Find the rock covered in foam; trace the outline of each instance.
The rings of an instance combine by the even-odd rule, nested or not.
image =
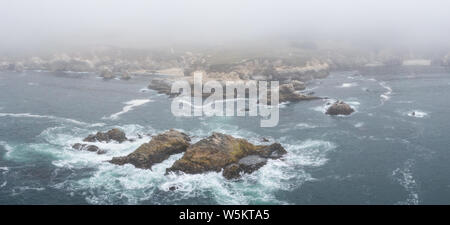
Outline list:
[[[79,143],[75,143],[72,147],[73,149],[83,151],[96,152],[98,154],[105,154],[106,152],[106,151],[101,149],[98,147],[94,145],[83,144]]]
[[[117,128],[115,128],[105,132],[97,132],[95,135],[93,134],[90,135],[83,140],[85,142],[94,142],[98,141],[103,142],[117,141],[117,142],[121,143],[128,140],[124,132],[121,130]]]
[[[169,158],[171,155],[183,152],[187,149],[190,144],[190,138],[185,134],[181,132],[174,130],[170,130],[170,131],[154,136],[150,142],[143,144],[137,149],[133,152],[126,156],[120,157],[115,157],[108,162],[119,165],[131,164],[138,168],[149,169],[156,163],[159,163]]]

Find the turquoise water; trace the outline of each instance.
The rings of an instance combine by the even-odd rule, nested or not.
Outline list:
[[[319,100],[280,105],[280,123],[274,128],[260,128],[260,117],[203,117],[175,118],[170,111],[170,99],[145,88],[150,80],[142,76],[128,81],[114,80],[104,81],[93,74],[73,73],[59,74],[31,71],[22,73],[0,73],[0,204],[450,204],[450,179],[448,175],[450,154],[450,119],[450,75],[445,73],[405,75],[357,75],[353,72],[332,73],[328,78],[308,83],[308,89],[319,96],[329,96],[331,100]],[[101,155],[71,150],[70,145],[99,130],[104,131],[114,127],[122,128],[132,138],[142,134],[156,134],[174,127],[194,136],[194,142],[216,131],[247,139],[259,145],[263,137],[281,143],[289,153],[281,160],[273,160],[256,172],[245,176],[239,181],[228,181],[216,172],[194,175],[164,175],[166,169],[183,154],[174,155],[151,170],[137,169],[130,165],[118,166],[104,162],[115,156],[126,155],[151,138],[147,136],[135,142],[97,144],[109,152]],[[331,117],[324,114],[326,103],[341,98],[357,110],[352,116]],[[175,192],[168,189],[173,185],[179,187]]]

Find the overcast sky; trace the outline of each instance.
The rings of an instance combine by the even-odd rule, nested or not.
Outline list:
[[[436,45],[449,43],[450,31],[450,1],[446,0],[317,0],[312,1],[278,0],[220,0],[184,0],[128,0],[124,1],[112,0],[0,0],[0,49],[24,49],[41,47],[107,44],[126,46],[151,46],[186,43],[215,43],[245,40],[253,40],[278,37],[307,37],[313,39],[376,40],[409,43],[432,43]]]

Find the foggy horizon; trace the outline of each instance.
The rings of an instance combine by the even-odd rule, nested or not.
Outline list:
[[[180,1],[176,0],[164,1],[80,1],[58,1],[54,0],[34,1],[21,0],[17,1],[2,0],[0,10],[0,25],[2,29],[0,51],[11,52],[42,50],[53,50],[101,45],[111,45],[120,47],[143,48],[150,48],[170,46],[214,46],[223,44],[248,43],[271,40],[310,40],[314,41],[327,40],[346,41],[360,46],[371,45],[382,47],[427,48],[447,48],[450,35],[450,15],[447,10],[450,6],[450,2],[437,0],[429,1],[325,1],[227,1]]]

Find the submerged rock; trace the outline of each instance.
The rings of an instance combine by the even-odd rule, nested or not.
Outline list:
[[[156,163],[159,163],[169,158],[171,155],[183,152],[187,149],[190,144],[190,138],[185,134],[181,132],[174,130],[170,130],[170,131],[154,136],[150,142],[143,144],[137,149],[133,152],[126,156],[120,157],[115,157],[108,162],[119,165],[123,165],[128,163],[133,165],[138,168],[149,169]]]
[[[174,171],[181,171],[187,173],[194,174],[212,171],[219,172],[229,166],[230,166],[225,173],[224,176],[229,179],[237,177],[236,173],[245,172],[250,173],[266,164],[266,160],[259,160],[259,158],[280,158],[287,151],[279,144],[274,144],[266,146],[256,145],[251,144],[246,140],[219,133],[213,133],[212,135],[190,146],[186,151],[182,158],[176,161],[171,167],[167,169],[167,172]],[[246,156],[255,155],[251,157],[244,159]]]
[[[94,142],[98,141],[103,142],[117,141],[117,142],[121,143],[128,140],[125,134],[122,130],[115,128],[104,133],[102,132],[98,132],[94,135],[95,134],[90,135],[83,140],[85,142]]]
[[[84,151],[95,152],[98,154],[105,154],[106,152],[106,151],[101,149],[98,147],[94,145],[90,145],[86,144],[77,143],[73,145],[72,144],[72,148],[76,150]]]
[[[354,112],[354,110],[351,106],[347,104],[342,101],[339,101],[333,104],[327,109],[326,114],[331,115],[349,115]]]

